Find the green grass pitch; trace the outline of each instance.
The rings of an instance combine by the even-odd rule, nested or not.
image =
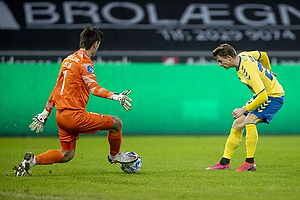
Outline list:
[[[148,200],[163,199],[220,199],[225,200],[234,199],[279,200],[283,199],[292,200],[300,199],[300,161],[299,150],[300,136],[260,136],[255,157],[258,171],[234,172],[245,160],[245,143],[244,139],[232,158],[230,170],[212,170],[208,171],[204,169],[220,161],[227,136],[141,136],[137,137],[123,136],[122,149],[138,152],[142,159],[142,168],[137,174],[125,174],[117,164],[111,164],[107,161],[108,147],[107,137],[83,136],[78,140],[74,159],[67,163],[32,167],[32,176],[14,177],[12,167],[19,164],[25,152],[31,151],[35,154],[39,154],[49,149],[59,149],[59,139],[54,137],[19,137],[10,138],[4,137],[0,138],[0,199],[59,199],[75,200],[84,199],[113,199],[123,200],[132,199]]]

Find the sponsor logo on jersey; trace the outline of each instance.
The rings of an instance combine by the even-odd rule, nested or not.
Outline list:
[[[93,66],[92,65],[88,65],[87,68],[87,72],[93,73],[94,71]]]

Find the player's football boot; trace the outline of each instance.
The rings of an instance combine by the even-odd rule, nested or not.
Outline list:
[[[256,164],[254,163],[249,163],[245,161],[243,165],[242,165],[236,170],[234,171],[256,171]]]
[[[210,170],[219,169],[219,170],[226,169],[224,170],[229,169],[230,169],[230,164],[223,165],[219,163],[221,162],[218,163],[210,167],[206,168],[206,170]]]
[[[32,175],[29,172],[29,171],[31,167],[32,162],[34,158],[34,156],[31,152],[27,152],[27,154],[26,152],[22,161],[19,165],[20,166],[14,166],[14,168],[13,168],[15,171],[14,175],[17,176],[24,176],[25,174]]]
[[[115,156],[111,156],[109,153],[108,157],[108,161],[112,164],[113,163],[130,163],[135,161],[139,158],[137,157],[139,156],[126,154],[122,152],[120,152]]]

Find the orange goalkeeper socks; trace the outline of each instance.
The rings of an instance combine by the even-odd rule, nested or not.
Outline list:
[[[63,158],[62,152],[59,150],[49,150],[46,152],[36,156],[36,165],[45,165],[49,164],[58,163],[62,162]]]
[[[113,133],[109,131],[108,132],[108,139],[110,146],[110,154],[111,156],[115,156],[120,152],[120,148],[122,140],[122,131],[116,132],[117,133]]]

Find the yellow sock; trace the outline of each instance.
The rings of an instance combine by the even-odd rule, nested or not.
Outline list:
[[[242,138],[243,130],[238,130],[234,128],[231,128],[231,131],[229,136],[226,142],[225,148],[223,156],[224,158],[231,159],[232,156],[235,150],[239,145]]]
[[[255,152],[258,139],[258,134],[257,129],[255,124],[246,124],[246,143],[247,157],[245,158],[253,158]]]

